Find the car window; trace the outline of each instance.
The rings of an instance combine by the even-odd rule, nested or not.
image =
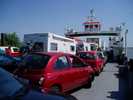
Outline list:
[[[19,52],[20,51],[19,48],[12,48],[13,50],[13,52]]]
[[[99,58],[104,58],[103,54],[100,52],[97,53],[97,54]]]
[[[79,57],[83,59],[96,59],[96,56],[94,54],[86,53],[79,53]]]
[[[72,67],[82,67],[87,66],[77,57],[73,56],[69,56],[70,58],[70,60]]]
[[[32,69],[40,69],[46,67],[47,64],[50,58],[51,57],[47,55],[35,54],[29,54],[25,56],[24,55],[22,62],[23,63],[27,64],[25,65]]]
[[[55,69],[62,69],[70,67],[70,66],[66,57],[64,56],[60,57],[59,57],[56,62],[55,65]]]

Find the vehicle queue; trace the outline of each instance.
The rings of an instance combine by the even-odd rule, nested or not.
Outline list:
[[[19,52],[17,49],[17,55],[13,54],[10,48],[6,49],[8,51],[7,52],[0,54],[0,66],[4,69],[11,73],[16,77],[16,76],[20,79],[25,82],[27,79],[28,80],[28,84],[30,88],[33,88],[38,90],[42,92],[46,92],[48,93],[52,92],[57,93],[67,93],[71,90],[75,89],[75,88],[83,86],[86,88],[90,88],[95,77],[96,76],[100,75],[105,65],[107,60],[102,51],[92,50],[94,51],[79,51],[78,50],[76,54],[70,53],[59,52],[55,52],[47,51],[49,52],[40,51],[40,52],[32,50],[29,48],[25,48],[23,47],[24,52],[20,50]],[[50,47],[55,48],[55,45]],[[73,47],[69,49],[73,50]]]
[[[48,91],[65,92],[73,89],[83,85],[90,87],[91,87],[92,81],[94,79],[95,75],[99,75],[102,71],[104,66],[104,58],[100,56],[99,55],[97,51],[90,51],[86,52],[78,52],[77,55],[78,56],[71,54],[59,52],[46,52],[48,53],[40,52],[35,52],[29,53],[23,56],[16,58],[18,57],[15,58],[5,54],[1,54],[0,57],[0,66],[12,73],[29,80],[31,84],[30,85],[40,88],[41,90]]]

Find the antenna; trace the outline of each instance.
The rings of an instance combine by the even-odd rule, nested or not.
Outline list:
[[[91,17],[94,17],[94,9],[91,9],[90,11]]]
[[[90,21],[93,21],[94,15],[94,9],[91,9],[90,12]]]
[[[69,28],[71,27],[67,25],[65,29],[66,33],[68,34],[73,33],[73,28]]]
[[[90,12],[90,16],[86,17],[88,18],[88,21],[92,21],[96,19],[94,13],[94,9],[91,9]]]

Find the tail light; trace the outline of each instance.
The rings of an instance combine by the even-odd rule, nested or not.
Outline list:
[[[45,78],[43,77],[41,77],[38,83],[40,84],[38,85],[42,85],[43,81],[44,83]]]
[[[45,89],[40,86],[43,84],[43,83],[45,79],[45,78],[46,77],[42,76],[39,81],[38,84],[39,84],[39,88],[41,92],[46,93],[46,91],[44,90]]]

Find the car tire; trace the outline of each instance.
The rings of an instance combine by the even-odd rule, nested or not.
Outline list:
[[[101,67],[101,72],[102,72],[104,68],[104,64],[101,65],[102,69]]]
[[[104,68],[102,66],[101,71],[102,72]]]
[[[86,86],[86,88],[91,88],[92,84],[92,82],[89,82]]]
[[[85,86],[85,88],[91,88],[92,84],[92,80],[91,82],[90,78],[88,82]]]
[[[100,71],[96,71],[95,75],[98,76],[100,75]]]
[[[92,73],[91,81],[94,81],[95,77],[94,73],[93,75]]]

